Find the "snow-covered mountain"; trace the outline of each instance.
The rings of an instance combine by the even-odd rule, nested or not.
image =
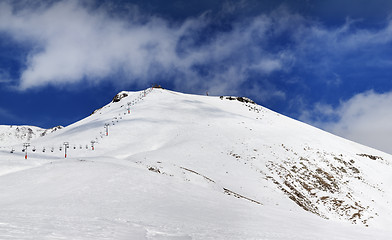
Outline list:
[[[0,239],[267,239],[389,239],[392,233],[388,228],[392,223],[391,189],[392,177],[391,155],[344,139],[284,116],[258,105],[246,98],[197,96],[160,89],[149,89],[138,92],[120,92],[111,102],[83,120],[40,138],[31,139],[26,161],[21,142],[0,150]]]
[[[43,129],[38,127],[32,126],[25,126],[9,125],[11,126],[4,125],[0,125],[0,146],[9,146],[22,143],[24,142],[28,142],[37,138],[40,137],[44,136],[50,133],[60,129],[64,127],[61,126],[57,126],[49,129]]]

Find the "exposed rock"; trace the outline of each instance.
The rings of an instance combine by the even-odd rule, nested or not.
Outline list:
[[[58,126],[51,128],[47,129],[43,132],[39,135],[41,136],[44,136],[48,134],[49,133],[51,133],[61,129],[65,127],[58,125],[60,126]]]
[[[238,97],[226,96],[225,98],[229,100],[235,100],[245,103],[249,103],[254,104],[256,103],[252,100],[248,98],[244,97]],[[219,98],[223,100],[224,97],[223,96],[219,96],[221,97]]]
[[[123,91],[114,96],[113,100],[111,101],[114,102],[118,102],[123,98],[127,97],[128,95],[129,94]]]
[[[382,157],[370,155],[368,154],[356,154],[359,156],[363,157],[367,157],[373,160],[377,160],[378,159],[383,160]]]
[[[90,115],[90,116],[94,114],[103,108],[102,106],[101,108],[94,110]]]
[[[163,87],[161,85],[155,84],[154,83],[153,88],[158,89],[163,89]]]

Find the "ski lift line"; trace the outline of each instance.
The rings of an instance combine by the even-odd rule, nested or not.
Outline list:
[[[65,153],[65,158],[67,158],[67,148],[69,148],[69,142],[64,142],[63,145],[64,145]]]
[[[143,93],[140,93],[138,98],[133,100],[129,102],[128,103],[129,108],[137,103],[142,100],[153,90],[153,87],[143,91]],[[22,152],[25,152],[25,159],[27,159],[27,150],[30,145],[30,143],[24,143],[23,146]],[[65,153],[65,159],[67,156],[67,150],[69,147],[69,142],[64,142],[63,145],[64,145]],[[94,143],[98,143],[98,139],[96,136],[96,141],[91,141],[92,146],[92,150],[94,150]],[[105,125],[106,131],[106,136],[108,136],[108,128],[110,124],[106,123]],[[46,147],[44,146],[42,150],[42,152],[46,152]],[[53,145],[50,149],[51,152],[54,152],[54,148]],[[13,147],[9,153],[13,153],[15,150]],[[62,145],[61,144],[58,151],[62,151]],[[119,120],[116,116],[114,119],[118,122],[119,122]],[[36,147],[35,147],[31,150],[34,152],[36,151]],[[82,149],[82,145],[80,145],[79,149]],[[114,120],[112,122],[114,126],[115,125]],[[74,149],[76,149],[76,145],[74,145]],[[86,149],[88,149],[88,145],[86,145]],[[101,139],[102,138],[102,134],[100,134]],[[130,113],[130,110],[128,110],[128,113]],[[121,113],[118,115],[121,116]],[[119,118],[122,119],[122,117]],[[124,115],[126,114],[125,112]]]
[[[30,145],[30,143],[25,143],[23,145],[25,154],[25,158],[27,161],[27,149]]]

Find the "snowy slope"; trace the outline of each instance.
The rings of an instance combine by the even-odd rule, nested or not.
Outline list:
[[[242,98],[212,97],[190,95],[159,89],[137,92],[122,92],[110,103],[82,120],[46,136],[32,140],[26,161],[20,144],[7,147],[17,149],[12,155],[7,148],[0,152],[0,239],[316,239],[389,239],[391,233],[388,228],[392,222],[391,207],[392,193],[389,186],[392,182],[391,156],[381,152],[332,135],[254,104]],[[65,160],[64,142],[70,143]],[[108,124],[108,137],[106,133],[105,124]]]
[[[38,127],[32,126],[21,126],[13,125],[9,126],[5,125],[0,125],[0,146],[10,146],[18,144],[20,145],[21,143],[28,142],[39,137],[41,137],[53,132],[57,130],[62,128],[62,126],[59,126],[48,129],[43,129]]]

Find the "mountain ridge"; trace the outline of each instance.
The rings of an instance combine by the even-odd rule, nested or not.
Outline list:
[[[46,135],[56,131],[63,128],[63,126],[58,126],[47,129],[40,128],[40,127],[25,125],[0,125],[0,144],[5,146],[9,145],[13,145],[19,143],[28,142],[37,138],[42,137]]]

